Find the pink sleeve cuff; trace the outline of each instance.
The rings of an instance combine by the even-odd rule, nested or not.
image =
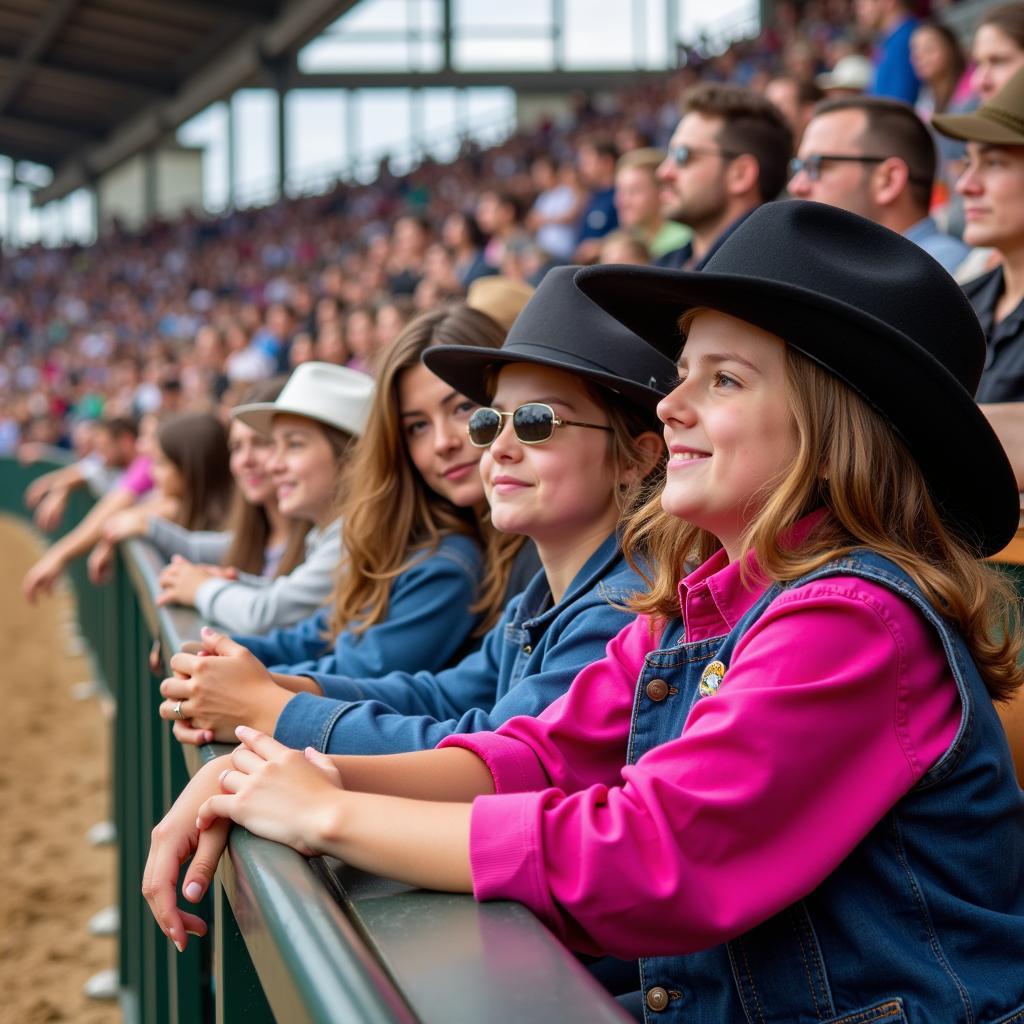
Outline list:
[[[515,738],[492,732],[461,734],[447,736],[438,744],[438,748],[461,747],[469,750],[483,760],[491,774],[498,794],[523,793],[541,790],[549,786],[550,781],[536,756],[528,745]]]
[[[556,926],[558,919],[545,881],[541,845],[541,823],[546,802],[552,796],[558,796],[557,791],[478,797],[473,804],[470,835],[470,855],[475,899],[482,900],[508,899],[522,903],[548,924]]]

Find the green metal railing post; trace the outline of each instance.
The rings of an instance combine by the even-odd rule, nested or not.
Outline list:
[[[214,925],[215,935],[214,961],[216,977],[220,983],[216,987],[215,1018],[216,1024],[274,1024],[275,1018],[268,1003],[236,919],[224,883],[224,870],[218,869],[218,885],[213,887],[215,911]]]

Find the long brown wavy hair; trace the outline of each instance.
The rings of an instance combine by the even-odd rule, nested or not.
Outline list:
[[[262,573],[266,560],[266,550],[271,532],[271,525],[264,506],[250,504],[245,498],[240,488],[236,486],[227,520],[227,528],[232,538],[224,559],[224,564],[255,575]],[[291,519],[285,546],[275,572],[275,577],[287,575],[305,560],[305,537],[313,525],[307,520]],[[239,404],[274,402],[288,378],[279,376],[254,385],[240,399]]]
[[[1024,679],[1017,663],[1020,652],[1019,615],[1012,590],[999,573],[978,560],[964,540],[941,517],[915,459],[887,423],[849,387],[788,345],[785,351],[788,396],[798,445],[797,456],[784,474],[752,499],[753,515],[741,539],[740,560],[753,550],[767,580],[787,583],[857,549],[868,548],[891,560],[911,577],[937,611],[961,632],[993,700],[1006,700]],[[679,615],[677,584],[689,565],[700,564],[722,547],[712,534],[667,514],[655,495],[628,525],[622,541],[627,558],[649,583],[649,591],[630,602],[631,609],[663,622]],[[822,505],[828,511],[796,548],[783,543],[788,530],[801,518]]]
[[[366,427],[346,468],[343,490],[346,496],[341,509],[344,557],[333,594],[329,631],[335,635],[346,629],[358,633],[386,618],[392,582],[414,562],[430,554],[444,535],[459,533],[477,538],[484,549],[486,569],[474,610],[481,614],[481,632],[494,623],[503,611],[509,572],[524,538],[500,533],[490,525],[489,514],[480,515],[477,510],[457,508],[427,485],[410,461],[400,419],[399,382],[403,372],[420,365],[420,356],[431,344],[457,344],[497,348],[504,342],[505,331],[489,317],[461,303],[421,315],[409,323],[382,357],[377,376],[377,387]]]

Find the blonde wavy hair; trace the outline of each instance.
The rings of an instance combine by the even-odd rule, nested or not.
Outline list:
[[[461,304],[422,314],[408,324],[382,357],[377,377],[377,387],[365,431],[355,447],[345,472],[341,510],[344,558],[339,567],[328,630],[335,636],[345,629],[358,634],[386,618],[392,584],[398,576],[435,549],[443,536],[458,533],[478,539],[484,551],[486,569],[473,610],[481,614],[480,634],[492,625],[502,613],[512,563],[524,540],[521,536],[501,534],[491,526],[489,515],[457,507],[427,486],[409,458],[400,417],[399,381],[405,371],[420,365],[420,356],[432,344],[460,344],[499,349],[506,332],[488,316]]]
[[[750,521],[741,539],[740,559],[752,551],[768,581],[789,583],[833,560],[865,547],[894,562],[912,578],[935,609],[962,634],[993,700],[1005,700],[1021,685],[1019,615],[1014,593],[999,572],[981,562],[940,515],[915,459],[889,425],[849,387],[791,347],[785,346],[787,389],[798,447],[796,458],[783,474],[752,499]],[[658,495],[645,504],[627,527],[622,541],[626,557],[649,584],[649,590],[629,603],[631,609],[661,622],[679,616],[677,586],[688,565],[700,564],[722,546],[712,534],[663,512]],[[824,505],[828,512],[796,548],[783,543],[788,530],[806,514]],[[684,333],[693,312],[683,322]]]

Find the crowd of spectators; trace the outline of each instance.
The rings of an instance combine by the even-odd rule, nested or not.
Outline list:
[[[681,47],[679,69],[658,80],[618,94],[573,97],[572,117],[553,117],[486,150],[468,141],[450,164],[427,159],[405,176],[391,174],[384,160],[373,184],[339,183],[332,191],[214,217],[191,215],[132,233],[113,227],[91,246],[31,247],[6,255],[0,274],[0,453],[12,453],[25,440],[71,446],[74,423],[100,416],[130,416],[231,406],[250,384],[314,359],[372,372],[376,359],[414,314],[463,296],[474,279],[493,274],[536,285],[549,267],[568,262],[657,262],[678,267],[694,226],[668,207],[664,158],[688,91],[697,83],[733,82],[774,101],[799,139],[819,98],[869,90],[916,102],[920,116],[968,110],[987,94],[992,67],[1024,54],[1005,54],[980,30],[974,67],[939,22],[918,22],[900,0],[781,0],[764,30],[713,55]],[[944,138],[935,197],[940,206],[948,197],[963,144]],[[942,225],[958,232],[957,203]]]

